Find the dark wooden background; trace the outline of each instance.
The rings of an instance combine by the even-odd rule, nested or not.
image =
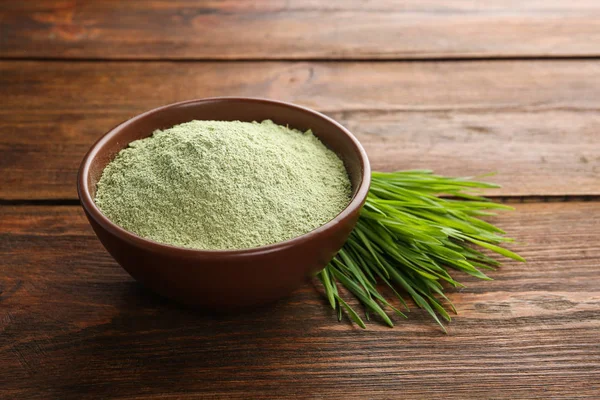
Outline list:
[[[593,0],[516,0],[295,1],[273,0],[237,1],[0,1],[0,399],[313,398],[317,399],[382,398],[600,398],[600,2]],[[180,100],[221,95],[261,96],[295,102],[323,111],[349,127],[365,146],[376,170],[426,168],[458,176],[498,171],[492,179],[504,187],[489,194],[516,206],[517,210],[492,219],[520,242],[512,248],[528,259],[527,265],[508,262],[487,283],[457,274],[468,286],[449,295],[459,311],[444,335],[423,312],[415,310],[392,330],[373,321],[365,332],[345,321],[339,324],[322,296],[311,283],[275,305],[242,315],[211,315],[183,308],[141,289],[105,252],[86,222],[76,197],[75,178],[80,159],[93,141],[115,124],[144,110]]]

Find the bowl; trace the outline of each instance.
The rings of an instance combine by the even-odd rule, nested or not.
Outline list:
[[[326,265],[343,245],[355,225],[367,195],[370,183],[370,166],[366,153],[358,141],[349,131],[329,117],[307,108],[283,102],[254,98],[223,97],[186,101],[157,108],[125,121],[102,136],[91,148],[82,161],[77,180],[78,194],[85,213],[95,233],[105,248],[131,276],[156,293],[188,305],[204,307],[215,311],[237,309],[265,304],[286,296]],[[329,222],[301,236],[275,244],[243,250],[200,250],[171,246],[140,237],[118,226],[105,217],[94,202],[96,185],[105,167],[115,155],[132,141],[150,136],[155,130],[194,120],[220,120],[261,121],[266,119],[304,131],[309,129],[343,160],[353,187],[352,198],[348,206]]]

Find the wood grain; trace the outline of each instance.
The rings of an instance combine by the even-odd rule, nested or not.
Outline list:
[[[423,312],[413,310],[408,321],[398,320],[394,330],[373,321],[365,332],[344,322],[339,324],[323,298],[310,284],[273,306],[242,315],[212,315],[180,307],[143,290],[104,252],[78,207],[0,206],[0,286],[0,397],[4,399],[163,398],[393,398],[400,395],[404,398],[596,398],[600,390],[600,290],[598,286],[600,250],[600,202],[519,204],[516,211],[493,219],[525,245],[513,247],[528,259],[527,265],[509,262],[491,274],[495,281],[485,282],[457,274],[468,288],[449,293],[459,312],[449,326],[449,335],[444,335]]]
[[[499,174],[491,179],[504,187],[491,193],[499,195],[600,195],[600,61],[504,61],[499,62],[405,63],[322,63],[250,62],[154,63],[122,62],[92,63],[38,62],[0,62],[0,199],[54,199],[75,198],[75,175],[84,153],[99,136],[118,123],[141,112],[160,105],[193,98],[227,95],[260,96],[295,102],[322,111],[343,123],[356,134],[369,153],[373,168],[380,170],[426,168],[453,175],[474,175],[495,171]]]
[[[0,10],[0,57],[83,58],[113,59],[393,59],[483,57],[537,57],[600,56],[600,4],[594,0],[563,1],[559,0],[497,0],[484,2],[452,0],[406,0],[401,2],[390,0],[371,1],[347,0],[337,2],[272,0],[244,1],[92,1],[39,0],[35,1],[4,1]]]
[[[496,0],[483,2],[456,0],[384,0],[372,1],[268,0],[80,1],[68,0],[0,1],[0,357],[0,399],[91,399],[302,398],[331,399],[600,398],[600,201],[573,201],[600,196],[600,61],[579,59],[600,57],[600,3],[595,0]],[[515,203],[517,210],[492,219],[520,242],[512,248],[529,260],[527,264],[507,262],[486,282],[456,273],[467,288],[448,292],[458,311],[445,336],[423,311],[413,309],[407,322],[396,317],[394,330],[372,320],[365,332],[347,322],[338,323],[314,281],[274,305],[240,315],[221,315],[185,308],[150,293],[132,280],[102,248],[75,202],[75,174],[83,154],[99,136],[118,123],[150,108],[186,99],[227,95],[268,97],[305,105],[330,115],[352,130],[368,150],[374,170],[429,168],[448,175],[472,175],[497,170],[494,180],[504,188],[489,193],[528,201],[569,200],[565,202]],[[44,205],[7,205],[13,202]]]

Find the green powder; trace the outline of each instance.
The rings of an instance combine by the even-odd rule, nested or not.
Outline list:
[[[351,194],[351,185],[342,161],[309,131],[304,133],[267,121],[261,122],[193,121],[155,132],[151,137],[135,141],[121,151],[105,169],[98,184],[95,202],[104,214],[116,224],[140,236],[159,242],[188,248],[207,249],[242,249],[277,243],[306,233],[328,222],[348,205]]]

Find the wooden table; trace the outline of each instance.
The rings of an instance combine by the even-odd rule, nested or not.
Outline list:
[[[439,0],[251,1],[2,1],[0,11],[0,399],[310,398],[321,399],[435,398],[600,398],[600,2],[595,0],[451,1]],[[326,113],[349,127],[365,146],[376,170],[425,168],[459,176],[498,171],[492,180],[504,186],[490,195],[515,205],[517,210],[492,219],[520,242],[512,248],[528,259],[528,264],[506,262],[489,283],[457,274],[467,288],[448,292],[458,311],[445,336],[424,313],[416,309],[392,330],[374,321],[364,330],[337,320],[314,285],[309,284],[273,306],[242,315],[211,315],[179,307],[142,289],[108,255],[93,234],[78,204],[74,182],[79,162],[92,142],[115,124],[142,111],[178,100],[223,95],[263,96],[302,104]]]

